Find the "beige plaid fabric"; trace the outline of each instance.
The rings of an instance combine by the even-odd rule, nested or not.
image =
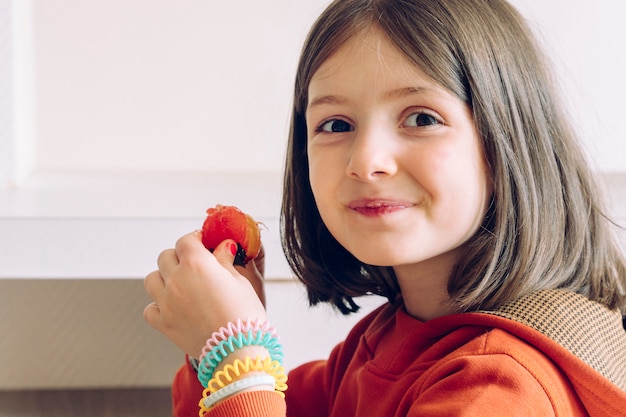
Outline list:
[[[562,290],[544,290],[525,296],[494,311],[480,311],[484,313],[496,315],[522,323],[540,332],[555,341],[589,365],[617,386],[626,391],[626,333],[622,325],[622,317],[620,311],[610,311],[600,304],[590,301],[582,295]]]

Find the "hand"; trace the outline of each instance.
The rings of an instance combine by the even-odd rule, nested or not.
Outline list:
[[[147,293],[154,301],[144,309],[144,318],[153,327],[164,334],[185,352],[192,357],[198,358],[207,340],[213,332],[230,322],[234,322],[238,319],[256,319],[265,320],[266,315],[262,300],[263,296],[262,279],[256,264],[250,262],[247,268],[233,267],[234,253],[229,248],[237,245],[231,240],[223,241],[212,253],[205,249],[201,242],[200,232],[194,232],[180,238],[176,243],[175,248],[163,251],[158,258],[158,270],[147,275],[144,282]],[[263,256],[259,260],[260,270],[263,270]],[[260,289],[260,296],[255,292],[255,288]]]

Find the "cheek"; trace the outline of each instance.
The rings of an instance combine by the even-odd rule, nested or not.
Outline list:
[[[318,153],[309,154],[308,162],[309,170],[309,181],[315,199],[319,206],[319,200],[329,185],[329,178],[327,177],[329,169],[329,164],[324,162],[323,157],[322,159]]]
[[[459,163],[463,163],[455,157],[453,152],[445,149],[440,149],[435,151],[419,153],[411,155],[407,155],[409,159],[405,161],[405,165],[411,174],[431,197],[441,198],[450,194],[452,187],[462,176],[459,172]]]
[[[451,152],[445,149],[441,149],[431,154],[427,162],[428,164],[428,169],[434,176],[438,176],[445,173],[449,170],[458,166],[458,164],[456,164],[452,161],[453,157]]]
[[[472,171],[466,173],[466,177],[468,180],[467,188],[468,192],[467,198],[468,206],[473,207],[475,217],[473,227],[475,230],[483,223],[484,217],[487,210],[491,195],[491,189],[488,172],[485,166],[479,161],[471,166]]]
[[[465,222],[472,222],[474,227],[482,222],[482,218],[486,210],[491,192],[488,173],[482,158],[472,149],[468,149],[464,152],[454,152],[444,149],[432,154],[428,164],[429,174],[425,177],[429,179],[433,198],[443,202],[449,211],[449,215],[465,217]]]
[[[318,179],[320,171],[320,163],[319,159],[314,156],[316,155],[308,151],[308,157],[307,157],[309,180],[311,184],[312,188],[315,188],[315,184],[319,181]]]

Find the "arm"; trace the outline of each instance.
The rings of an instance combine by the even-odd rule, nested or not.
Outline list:
[[[173,417],[179,417],[194,416],[198,414],[199,407],[198,402],[203,394],[203,388],[198,379],[196,372],[192,367],[188,360],[177,372],[172,383]]]
[[[302,417],[316,417],[327,416],[329,412],[329,399],[328,361],[322,360],[304,364],[296,368],[289,373],[290,383],[290,389],[287,393],[286,397],[287,407],[289,411],[289,416]]]
[[[265,417],[284,417],[286,413],[284,400],[270,391],[255,391],[253,392],[246,392],[226,400],[210,411],[209,416],[213,417],[228,416]],[[173,417],[197,416],[198,412],[198,402],[202,395],[203,388],[199,382],[196,374],[188,361],[176,374],[172,387],[173,409]]]
[[[174,249],[163,251],[158,258],[158,269],[147,276],[145,280],[146,291],[154,301],[145,308],[144,317],[149,324],[167,336],[188,355],[195,358],[199,357],[207,339],[211,337],[212,333],[229,322],[235,322],[239,319],[254,319],[265,320],[264,300],[261,274],[255,264],[249,263],[248,268],[240,269],[232,265],[235,252],[230,250],[234,242],[229,240],[223,242],[211,253],[202,246],[200,233],[194,231],[178,240]],[[195,386],[188,369],[184,367],[177,376],[175,400],[185,397],[183,391],[194,391],[189,395],[195,395],[198,391],[199,383]],[[263,347],[249,346],[228,356],[221,367],[239,358],[246,357],[268,356],[267,350]],[[248,389],[251,390],[267,390],[268,395],[276,396],[267,385]],[[191,399],[186,397],[183,408],[187,408]],[[251,399],[264,396],[262,394],[248,397]],[[198,402],[202,397],[195,398],[196,412]]]

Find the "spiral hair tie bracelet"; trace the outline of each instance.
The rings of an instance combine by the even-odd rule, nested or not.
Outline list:
[[[222,327],[220,332],[214,332],[212,337],[208,340],[199,361],[197,369],[197,376],[202,385],[206,388],[208,383],[213,377],[215,370],[225,358],[237,350],[250,346],[261,346],[268,350],[270,359],[278,362],[282,367],[282,361],[284,357],[282,346],[279,342],[275,329],[266,322],[248,320],[245,322],[238,320],[237,324],[229,323],[226,327]]]
[[[238,319],[236,323],[229,323],[212,334],[208,340],[197,363],[197,375],[199,380],[204,387],[203,396],[199,403],[200,408],[199,416],[204,417],[208,411],[220,401],[250,388],[264,385],[272,387],[277,394],[284,398],[287,387],[287,376],[282,365],[283,351],[275,328],[271,327],[266,321],[248,319],[244,321]],[[217,367],[230,355],[249,346],[260,346],[266,348],[268,356],[259,356],[254,360],[247,355],[244,360],[238,359],[226,364],[220,371],[216,372]]]
[[[222,388],[208,396],[205,395],[199,403],[200,409],[199,415],[202,416],[218,402],[239,393],[244,390],[249,388],[267,385],[270,386],[274,386],[275,382],[274,378],[270,375],[264,374],[266,375],[257,375],[238,380]]]
[[[207,341],[206,346],[202,349],[202,353],[198,361],[202,361],[203,357],[213,348],[230,337],[235,336],[240,333],[246,333],[251,330],[255,332],[259,331],[263,334],[270,334],[273,338],[278,339],[278,335],[275,328],[270,325],[267,321],[262,321],[258,319],[248,319],[244,321],[238,319],[236,323],[229,322],[225,327],[221,327],[217,332],[212,333],[212,335]]]
[[[215,348],[207,355],[203,359],[199,364],[197,373],[199,381],[205,388],[212,377],[213,379],[213,374],[219,365],[228,355],[233,353],[238,349],[248,346],[255,345],[252,340],[244,339],[239,341],[235,340],[222,342],[223,344]],[[284,356],[281,345],[275,339],[271,339],[264,344],[259,344],[267,349],[269,353],[269,360],[274,361],[281,365]]]
[[[242,376],[250,372],[263,372],[273,377],[275,390],[281,393],[287,389],[286,383],[287,379],[284,368],[277,361],[273,361],[269,358],[262,359],[258,357],[254,360],[247,356],[243,361],[238,359],[231,364],[226,365],[223,370],[216,373],[213,379],[208,382],[205,391],[208,393],[213,393],[237,380]]]

